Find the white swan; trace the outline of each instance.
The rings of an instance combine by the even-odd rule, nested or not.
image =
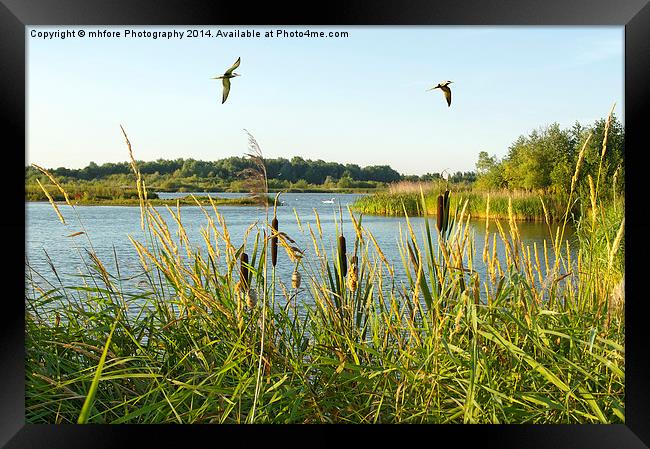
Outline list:
[[[327,204],[334,204],[335,198],[330,199],[332,200],[323,200],[322,203]]]

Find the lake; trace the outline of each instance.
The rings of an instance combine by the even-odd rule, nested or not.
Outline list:
[[[50,203],[26,202],[26,261],[37,273],[33,281],[45,289],[48,281],[57,286],[56,278],[48,261],[48,255],[65,285],[76,285],[81,282],[75,276],[88,271],[83,262],[89,260],[84,249],[93,249],[110,273],[116,274],[116,257],[122,278],[132,276],[142,271],[137,253],[128,239],[129,235],[141,242],[145,242],[145,236],[140,227],[140,207],[120,206],[76,206],[76,212],[66,205],[58,206],[66,221],[66,225],[61,224]],[[281,195],[282,205],[277,210],[280,231],[287,233],[304,252],[306,262],[313,262],[315,257],[308,226],[318,233],[314,209],[319,212],[324,242],[333,250],[336,244],[335,216],[338,222],[339,204],[343,210],[343,226],[349,254],[353,250],[354,232],[347,209],[361,194],[306,193],[287,193]],[[397,278],[404,279],[404,270],[398,248],[399,229],[406,230],[406,218],[375,216],[363,216],[362,225],[372,233],[390,263],[394,265]],[[247,228],[255,221],[261,229],[267,216],[263,207],[219,206],[218,210],[224,217],[234,245],[239,245]],[[204,213],[196,206],[181,206],[181,219],[191,242],[198,247],[203,247],[200,231],[207,223]],[[544,222],[518,222],[523,243],[531,246],[536,243],[543,264],[543,240],[548,239],[550,248],[549,230]],[[485,231],[485,220],[474,220],[470,222],[475,237],[474,269],[483,274],[482,256]],[[290,286],[293,265],[280,248],[277,270],[279,280]],[[423,241],[424,217],[414,217],[411,222],[419,242]],[[166,219],[173,237],[176,225],[165,207],[158,207],[159,212]],[[188,195],[188,193],[159,193],[160,198],[174,198]],[[238,193],[213,193],[214,196],[227,197],[246,196]],[[83,235],[71,238],[65,236],[85,230],[91,242]],[[430,218],[431,233],[435,234],[435,218]],[[300,231],[295,219],[296,213],[300,219],[304,232]],[[249,237],[247,252],[252,253],[253,238]],[[503,247],[498,242],[497,253],[504,257]],[[333,204],[323,203],[332,197],[336,198]],[[502,220],[504,231],[508,229],[507,220]],[[272,208],[269,213],[272,218]]]

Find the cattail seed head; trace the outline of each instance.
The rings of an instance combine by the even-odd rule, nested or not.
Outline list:
[[[338,239],[338,249],[339,263],[341,270],[342,276],[347,276],[347,268],[346,245],[346,241],[344,236],[340,235]]]
[[[246,294],[246,300],[247,306],[251,309],[255,307],[257,300],[257,296],[256,291],[252,289],[248,289],[248,290]]]
[[[296,289],[300,288],[301,280],[301,274],[296,270],[295,269],[292,275],[292,285],[293,289]]]
[[[271,256],[272,266],[275,267],[277,263],[278,245],[278,238],[277,234],[278,230],[278,220],[275,216],[272,221],[271,225],[273,232],[271,239]]]

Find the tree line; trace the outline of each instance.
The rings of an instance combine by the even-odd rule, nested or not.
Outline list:
[[[526,135],[522,135],[510,145],[506,155],[500,159],[484,150],[479,153],[475,171],[445,173],[451,183],[471,183],[478,188],[539,190],[561,194],[569,191],[579,152],[586,143],[581,179],[586,180],[590,174],[595,183],[600,168],[601,179],[616,181],[620,190],[624,176],[624,129],[617,118],[613,115],[608,134],[608,142],[603,165],[599,165],[606,120],[601,118],[588,127],[576,122],[571,128],[563,129],[556,123],[536,129]],[[306,159],[296,156],[290,159],[280,158],[264,160],[270,189],[294,188],[305,189],[316,186],[332,189],[364,188],[371,189],[399,181],[435,181],[444,177],[439,171],[422,175],[403,175],[387,165],[364,166]],[[148,186],[165,190],[181,190],[232,191],[245,190],[244,180],[246,171],[256,167],[249,158],[236,156],[212,161],[179,158],[171,160],[137,161],[138,166]],[[132,184],[130,162],[96,164],[91,162],[81,170],[62,167],[49,170],[62,182],[111,184],[125,186]],[[35,178],[48,182],[41,173],[33,167],[26,167],[26,184],[35,184]],[[582,181],[579,189],[589,188]]]
[[[522,135],[511,144],[506,155],[500,159],[495,155],[490,156],[487,151],[480,151],[476,165],[477,186],[490,189],[506,189],[542,190],[558,194],[565,194],[569,192],[579,154],[584,145],[585,150],[580,172],[578,189],[588,189],[588,179],[590,175],[596,183],[600,169],[600,182],[615,183],[614,188],[621,190],[624,177],[624,129],[617,117],[612,116],[602,165],[600,164],[606,123],[606,118],[596,120],[591,126],[584,126],[577,122],[572,127],[563,129],[556,123],[533,130],[527,136]]]
[[[440,173],[429,173],[421,176],[401,174],[388,165],[376,165],[362,167],[356,164],[345,164],[306,159],[296,156],[290,159],[283,158],[265,159],[265,166],[270,185],[337,185],[341,187],[374,187],[378,184],[385,184],[406,180],[431,180],[440,178]],[[211,180],[214,184],[235,182],[241,179],[248,170],[254,168],[252,161],[245,157],[231,157],[213,161],[206,161],[180,158],[172,160],[158,159],[154,161],[137,161],[138,167],[150,184],[173,188],[183,184],[181,180],[188,182],[192,180]],[[62,167],[49,170],[58,178],[65,182],[117,180],[126,180],[131,173],[130,162],[106,163],[99,165],[91,161],[88,166],[80,169],[73,169]],[[473,172],[458,172],[450,176],[455,180],[473,181],[476,177]],[[26,167],[27,182],[43,175],[32,167]]]

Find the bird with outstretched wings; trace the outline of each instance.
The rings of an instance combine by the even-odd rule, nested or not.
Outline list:
[[[449,81],[440,82],[435,86],[430,89],[426,91],[433,90],[439,88],[442,90],[445,96],[448,106],[449,108],[451,104],[451,91],[448,85],[454,82],[452,81],[447,80]]]
[[[222,105],[228,97],[231,87],[231,83],[230,79],[241,75],[233,71],[239,67],[241,60],[240,56],[234,63],[228,70],[226,70],[222,76],[214,77],[211,79],[222,79],[223,88],[222,101]]]

